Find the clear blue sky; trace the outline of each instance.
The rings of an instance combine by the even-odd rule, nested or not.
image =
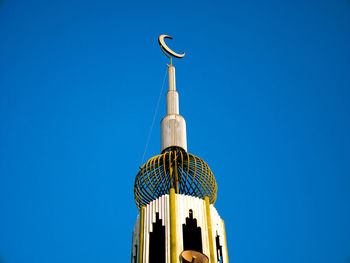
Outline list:
[[[166,42],[177,52],[186,51],[185,59],[175,61],[181,113],[187,122],[189,152],[203,158],[214,172],[218,185],[217,211],[225,221],[230,262],[239,263],[311,263],[349,263],[350,256],[350,0],[253,1],[249,0],[225,1],[91,1],[73,0],[47,1],[1,0],[0,5],[0,263],[95,263],[130,262],[131,236],[138,212],[133,199],[133,183],[139,167],[168,61],[159,48],[156,37],[167,33],[175,38]],[[160,153],[159,123],[165,112],[165,93],[163,95],[145,160]]]

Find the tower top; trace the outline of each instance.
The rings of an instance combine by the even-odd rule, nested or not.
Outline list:
[[[170,65],[168,65],[168,82],[169,88],[167,94],[167,113],[161,122],[161,154],[153,157],[140,167],[140,170],[135,179],[134,190],[136,206],[140,209],[161,196],[170,193],[170,189],[174,189],[175,193],[198,197],[204,199],[206,196],[212,205],[216,199],[217,187],[215,178],[208,165],[202,159],[187,152],[186,122],[179,112],[179,96],[176,90],[175,73],[175,68],[172,64],[172,56],[178,58],[184,57],[185,53],[179,54],[168,48],[164,41],[164,38],[172,38],[167,35],[161,35],[158,40],[161,48],[164,53],[170,60]]]

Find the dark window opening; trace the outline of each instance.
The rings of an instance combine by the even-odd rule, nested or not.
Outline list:
[[[219,235],[217,235],[216,238],[216,243],[217,255],[218,263],[223,263],[222,248],[222,246],[220,246],[220,242]]]
[[[149,257],[149,262],[152,263],[165,263],[166,259],[165,252],[165,226],[162,225],[162,221],[159,217],[159,213],[156,213],[156,221],[153,225],[153,230],[150,234],[150,238]]]
[[[197,220],[193,218],[193,215],[192,210],[189,210],[189,217],[186,218],[186,224],[183,224],[183,244],[184,250],[194,250],[202,253],[202,243],[201,228],[197,226]]]

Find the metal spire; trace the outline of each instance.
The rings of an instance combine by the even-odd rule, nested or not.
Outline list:
[[[181,54],[177,54],[177,53],[168,48],[164,41],[164,38],[168,38],[173,39],[169,36],[165,35],[161,35],[159,38],[159,43],[163,52],[170,58],[171,63],[168,67],[168,83],[169,89],[167,93],[167,115],[162,119],[161,124],[161,152],[170,147],[179,147],[186,151],[187,151],[186,123],[184,118],[179,114],[179,98],[178,93],[176,90],[175,72],[175,68],[172,64],[172,60],[169,55],[179,58],[184,57],[185,53]]]

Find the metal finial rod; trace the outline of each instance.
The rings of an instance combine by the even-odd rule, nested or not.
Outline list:
[[[172,57],[167,54],[165,50],[164,50],[162,46],[161,45],[161,49],[166,56],[170,59],[170,66],[172,66]]]

